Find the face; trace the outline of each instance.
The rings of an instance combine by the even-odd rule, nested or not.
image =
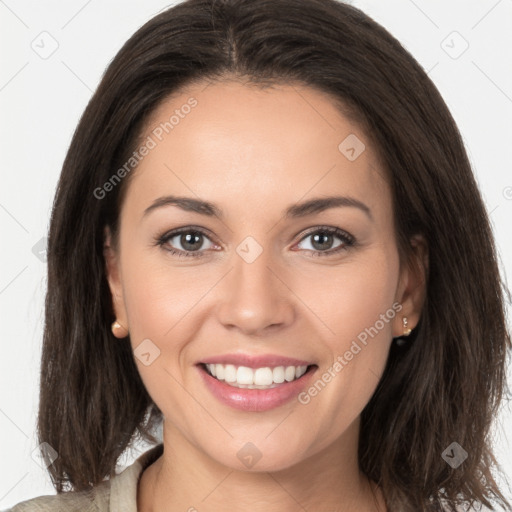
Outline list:
[[[106,247],[108,275],[118,321],[128,329],[137,367],[147,390],[164,415],[175,435],[216,463],[233,468],[251,469],[246,455],[260,457],[257,470],[286,468],[322,451],[353,431],[383,372],[393,336],[402,336],[404,315],[413,329],[419,318],[422,277],[400,266],[394,230],[391,191],[372,145],[360,128],[343,117],[326,94],[304,86],[282,86],[264,89],[233,82],[192,86],[162,103],[154,113],[141,139],[149,149],[133,172],[120,215],[119,248]],[[263,389],[240,388],[235,384],[252,381]],[[181,203],[169,200],[169,196],[191,199]]]

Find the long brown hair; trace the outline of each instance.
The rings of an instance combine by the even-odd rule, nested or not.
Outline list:
[[[497,464],[489,441],[490,428],[504,394],[507,354],[512,345],[505,321],[504,295],[507,291],[500,276],[491,228],[459,131],[440,94],[416,60],[385,29],[355,7],[333,0],[187,0],[157,15],[135,33],[112,60],[80,120],[64,162],[53,206],[48,243],[48,274],[38,420],[38,442],[50,444],[60,456],[47,468],[57,492],[86,489],[113,475],[117,459],[136,438],[157,442],[152,429],[162,421],[162,414],[145,389],[138,372],[129,342],[120,343],[109,330],[114,316],[103,256],[104,227],[108,225],[116,236],[119,211],[127,185],[136,169],[102,198],[96,193],[129,158],[152,111],[169,95],[194,82],[235,78],[258,84],[301,83],[329,94],[341,111],[359,123],[373,143],[392,186],[397,238],[401,257],[410,255],[409,238],[422,232],[429,246],[427,294],[420,321],[404,347],[392,345],[384,375],[362,414],[359,453],[361,471],[381,486],[390,511],[428,511],[476,500],[489,507],[509,505],[492,476]],[[467,452],[467,459],[456,469],[446,463],[441,454],[455,441]]]

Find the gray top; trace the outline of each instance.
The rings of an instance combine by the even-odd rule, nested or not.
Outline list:
[[[69,491],[54,495],[47,495],[34,498],[21,502],[4,512],[137,512],[137,490],[138,482],[145,468],[152,464],[163,452],[163,444],[160,443],[140,455],[132,464],[110,479],[102,482],[90,490],[84,491]]]

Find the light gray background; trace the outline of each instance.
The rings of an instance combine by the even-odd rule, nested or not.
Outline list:
[[[0,310],[2,342],[0,404],[0,510],[34,496],[55,493],[47,474],[30,455],[37,447],[35,437],[46,269],[41,257],[41,240],[46,234],[55,187],[65,155],[77,122],[106,67],[128,37],[147,20],[170,4],[163,1],[128,2],[119,0],[18,1],[0,0],[0,43],[2,63],[0,67],[1,151],[0,223],[2,236],[0,256]],[[510,158],[512,138],[512,0],[384,0],[352,2],[388,29],[415,57],[429,74],[447,103],[462,133],[493,224],[503,271],[508,276],[512,275],[512,243],[510,238],[512,215],[512,176]],[[495,431],[497,457],[512,480],[512,416],[508,407],[500,416]],[[124,457],[119,466],[128,465],[147,446],[141,446]]]

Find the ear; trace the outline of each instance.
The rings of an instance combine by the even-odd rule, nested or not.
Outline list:
[[[408,324],[408,328],[414,329],[417,325],[421,316],[421,312],[425,301],[426,293],[426,283],[428,272],[428,245],[423,235],[419,234],[412,237],[410,241],[412,252],[411,257],[401,270],[400,277],[395,300],[401,304],[402,308],[399,315],[395,317],[393,325],[393,336],[396,337],[402,336],[404,331],[403,322],[403,317],[407,317]]]
[[[113,246],[111,232],[109,226],[106,226],[104,232],[104,242],[103,251],[106,271],[106,275],[111,293],[113,302],[113,308],[116,316],[116,320],[122,327],[122,329],[116,329],[114,333],[115,337],[126,337],[128,333],[129,329],[124,299],[119,254]]]

